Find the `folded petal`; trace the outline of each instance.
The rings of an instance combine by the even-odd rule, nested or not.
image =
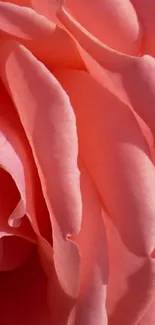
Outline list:
[[[26,211],[25,182],[24,175],[24,171],[23,166],[19,158],[14,149],[1,132],[0,134],[1,139],[3,136],[4,143],[1,145],[0,150],[0,163],[1,167],[5,169],[12,176],[20,194],[21,198],[19,196],[19,202],[16,203],[17,207],[15,206],[9,217],[8,223],[9,221],[11,224],[11,219],[12,221],[12,225],[16,227],[16,223],[20,225],[21,221],[21,218],[25,216]],[[13,194],[11,193],[10,193],[11,196]],[[8,195],[9,196],[9,192]]]
[[[1,151],[1,164],[12,177],[16,185],[12,189],[12,197],[17,196],[17,192],[19,192],[18,199],[11,208],[10,215],[11,219],[9,219],[10,227],[18,223],[17,216],[21,217],[21,208],[23,208],[20,202],[20,195],[23,199],[25,206],[25,211],[30,217],[29,219],[36,233],[40,234],[40,229],[42,235],[46,237],[50,229],[49,216],[46,205],[44,201],[36,168],[33,159],[31,150],[25,135],[23,129],[16,111],[3,84],[0,83],[1,104],[0,109],[0,130],[3,137],[3,144],[1,141],[0,153]],[[7,189],[11,185],[6,185],[6,198],[3,197],[3,202],[4,210],[8,208],[7,202],[8,198]],[[17,230],[24,229],[25,219]],[[13,222],[15,218],[17,222]],[[31,234],[33,233],[31,228]],[[47,233],[47,228],[49,229]],[[44,218],[41,216],[44,215]],[[18,191],[16,189],[17,186]]]
[[[101,41],[116,50],[129,54],[136,55],[139,53],[143,34],[140,22],[138,20],[137,15],[130,1],[118,0],[120,1],[112,0],[95,1],[93,0],[88,1],[78,0],[66,0],[64,5],[80,24],[86,28],[90,33],[96,37]]]
[[[94,180],[102,199],[102,201],[109,215],[118,228],[123,241],[129,250],[140,256],[146,256],[151,254],[155,246],[154,234],[155,218],[155,205],[154,201],[155,179],[155,172],[148,146],[136,120],[132,112],[128,106],[100,85],[88,74],[84,72],[72,71],[67,70],[65,71],[55,71],[55,75],[62,84],[69,95],[76,114],[80,151],[85,164],[89,170]]]
[[[74,297],[78,294],[78,278],[80,262],[79,252],[77,246],[66,236],[76,233],[80,230],[81,218],[81,199],[79,183],[79,172],[77,166],[77,160],[78,148],[76,130],[75,117],[68,98],[61,86],[53,76],[27,49],[15,42],[8,42],[1,47],[0,63],[3,63],[0,73],[6,85],[9,90],[16,107],[30,144],[38,170],[41,181],[43,192],[49,209],[53,232],[54,262],[59,280],[66,293]],[[18,74],[18,78],[14,77]]]
[[[10,174],[6,172],[3,168],[0,168],[0,178],[1,182],[0,195],[0,238],[4,236],[13,235],[17,235],[27,239],[33,242],[35,242],[35,236],[26,217],[25,218],[25,214],[21,215],[21,210],[19,207],[20,194],[17,188],[16,184],[13,180]],[[12,218],[12,214],[16,209],[16,214],[14,214],[13,218],[10,219],[10,215]],[[23,218],[21,222],[21,217]]]
[[[9,38],[17,40],[33,52],[36,57],[43,62],[48,65],[53,65],[66,66],[78,68],[82,68],[84,65],[81,59],[77,49],[76,44],[73,39],[69,36],[67,32],[48,20],[44,17],[38,14],[33,10],[31,8],[23,7],[10,3],[5,3],[0,0],[0,34],[2,38]]]
[[[137,16],[139,19],[143,27],[143,32],[144,34],[141,53],[146,54],[144,53],[149,54],[153,56],[155,56],[155,42],[154,38],[155,28],[155,22],[154,18],[155,12],[155,2],[151,0],[131,0],[131,2],[136,10]]]
[[[155,62],[154,58],[148,55],[144,55],[143,57],[135,57],[124,55],[111,49],[102,43],[100,42],[89,33],[79,24],[63,9],[58,12],[58,15],[61,21],[72,34],[80,44],[79,50],[90,74],[101,84],[112,92],[119,98],[132,106],[132,108],[146,123],[155,136],[154,120],[155,116],[154,110],[155,90],[154,72],[155,68]]]
[[[57,19],[56,14],[57,11],[64,2],[64,0],[49,0],[51,1],[46,0],[42,1],[43,0],[31,0],[31,5],[34,9],[35,10],[48,18],[48,19],[53,21],[59,24],[60,24],[59,20]]]
[[[110,267],[108,287],[107,294],[107,301],[108,323],[110,325],[120,324],[135,325],[141,325],[141,322],[150,305],[154,296],[155,286],[155,263],[154,259],[146,257],[139,257],[130,252],[125,246],[122,241],[118,230],[112,223],[109,218],[108,219],[104,213],[108,243],[109,261]],[[144,325],[152,325],[153,323],[149,322],[149,318],[151,321],[151,314]]]
[[[98,325],[107,325],[106,300],[106,294],[108,279],[108,268],[107,247],[104,222],[102,216],[102,208],[92,180],[85,168],[80,161],[81,179],[81,188],[83,208],[83,214],[81,230],[80,234],[74,237],[73,238],[79,246],[81,257],[80,290],[78,299],[75,306],[72,311],[68,324],[81,325],[81,324]]]
[[[18,267],[23,264],[28,257],[32,247],[32,242],[35,242],[35,237],[33,232],[28,222],[22,222],[22,227],[19,227],[20,223],[17,228],[14,228],[14,219],[13,222],[13,227],[9,226],[9,219],[11,214],[12,216],[12,211],[19,201],[20,195],[15,183],[9,174],[4,169],[0,168],[0,179],[1,183],[0,192],[0,271],[5,271],[12,270]],[[14,217],[19,217],[20,210],[16,208],[18,214]],[[13,156],[9,162],[14,163]],[[16,168],[20,166],[17,165]]]

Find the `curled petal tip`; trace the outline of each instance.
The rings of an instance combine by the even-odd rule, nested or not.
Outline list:
[[[10,227],[16,228],[20,227],[20,226],[22,222],[22,218],[23,218],[26,212],[25,210],[25,206],[23,201],[21,200],[20,200],[16,207],[9,218],[8,223]]]
[[[17,228],[21,226],[22,219],[21,221],[21,219],[17,219],[9,218],[8,222],[9,226],[13,228]]]

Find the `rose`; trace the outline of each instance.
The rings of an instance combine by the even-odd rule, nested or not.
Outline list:
[[[0,202],[0,229],[1,233],[0,246],[1,320],[3,324],[32,324],[103,325],[107,324],[148,325],[154,324],[154,214],[155,210],[154,195],[154,148],[153,137],[155,132],[154,123],[154,14],[155,6],[154,2],[118,0],[91,1],[75,1],[67,0],[64,5],[57,1],[20,0],[9,3],[0,1],[0,136],[1,191]]]

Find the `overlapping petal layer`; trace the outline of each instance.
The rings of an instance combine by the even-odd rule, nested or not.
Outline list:
[[[147,325],[152,325],[154,317],[154,288],[155,210],[154,195],[155,185],[154,152],[155,120],[154,105],[155,101],[154,22],[154,1],[125,0],[93,1],[54,0],[48,1],[24,0],[0,1],[0,179],[2,185],[0,191],[0,271],[15,270],[10,275],[4,274],[6,287],[0,274],[2,305],[2,320],[5,325],[9,324],[6,314],[7,298],[13,324],[41,324],[53,322],[57,325],[107,325]],[[40,261],[45,274],[38,271],[38,282],[43,283],[36,298],[31,271],[40,270]],[[20,301],[23,272],[27,278],[26,283],[32,287],[33,294],[24,286],[25,297],[22,306]],[[30,260],[34,245],[38,245],[39,262],[34,258]],[[12,302],[15,296],[6,289],[17,292],[16,298],[21,309],[22,315]],[[38,320],[35,307],[38,302],[42,315]],[[35,302],[29,304],[29,296],[33,297]],[[44,302],[38,299],[40,294],[45,297]]]

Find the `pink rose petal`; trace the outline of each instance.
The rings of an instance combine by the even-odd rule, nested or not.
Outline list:
[[[151,56],[147,55],[140,58],[123,55],[117,52],[112,50],[94,38],[63,9],[59,13],[58,15],[60,19],[69,30],[76,38],[84,49],[80,49],[81,54],[89,71],[95,78],[99,82],[128,104],[132,105],[133,109],[137,112],[150,128],[154,134],[155,133],[154,122],[155,115],[154,111],[155,89],[154,73],[155,67],[155,61]],[[142,101],[141,94],[145,94]],[[132,87],[134,83],[135,87]]]
[[[155,29],[155,23],[154,19],[155,13],[155,1],[153,0],[131,0],[131,2],[133,5],[137,14],[137,16],[141,23],[143,27],[143,31],[144,35],[142,44],[142,48],[141,53],[145,54],[145,53],[155,56],[155,41],[154,37]]]
[[[141,45],[143,34],[143,30],[139,21],[136,13],[133,6],[129,0],[118,0],[120,1],[112,0],[96,0],[98,1],[90,0],[89,1],[83,0],[66,0],[64,5],[71,13],[76,19],[79,22],[93,35],[101,41],[114,49],[127,54],[138,55]]]
[[[22,44],[26,46],[39,59],[47,64],[52,65],[66,66],[78,68],[82,68],[84,66],[77,49],[75,43],[68,34],[53,23],[49,21],[44,17],[38,14],[33,10],[29,8],[24,7],[20,7],[11,3],[4,3],[0,1],[0,32],[2,36],[6,38],[18,40]]]
[[[4,81],[9,89],[31,146],[40,177],[45,198],[50,211],[50,215],[53,232],[54,260],[56,269],[61,285],[68,294],[75,297],[78,291],[78,278],[80,258],[77,246],[71,240],[67,240],[67,236],[76,233],[80,230],[81,218],[81,200],[79,184],[79,174],[77,166],[77,153],[78,155],[76,128],[74,114],[68,98],[60,85],[44,66],[26,49],[22,46],[14,42],[8,42],[1,47],[1,51],[0,62],[3,62],[3,70],[0,71],[2,77],[5,73]],[[14,77],[18,74],[18,78]]]
[[[141,322],[151,303],[154,296],[155,286],[155,279],[154,275],[155,271],[155,262],[152,258],[146,257],[139,257],[129,251],[127,247],[123,243],[121,239],[119,231],[112,223],[109,218],[105,218],[106,228],[107,232],[109,260],[110,266],[109,280],[108,284],[107,297],[107,308],[109,325],[121,324],[134,325],[136,324],[141,325]],[[148,323],[144,324],[150,325],[154,324],[149,323],[149,317],[148,319]]]
[[[102,198],[102,202],[105,206],[110,216],[116,224],[125,243],[129,250],[140,256],[146,256],[151,254],[155,246],[154,231],[155,219],[154,221],[155,207],[154,199],[155,181],[155,171],[147,144],[132,112],[128,106],[104,88],[99,85],[91,76],[84,72],[63,70],[54,72],[69,95],[76,114],[80,149],[82,157],[93,178]]]
[[[96,325],[107,325],[106,299],[106,295],[108,279],[108,269],[107,246],[104,222],[102,216],[102,208],[97,194],[89,174],[81,163],[81,188],[83,207],[83,216],[81,230],[80,234],[74,237],[74,239],[79,245],[81,256],[81,271],[80,290],[79,297],[69,319],[68,325],[73,324],[79,325],[83,324]]]

